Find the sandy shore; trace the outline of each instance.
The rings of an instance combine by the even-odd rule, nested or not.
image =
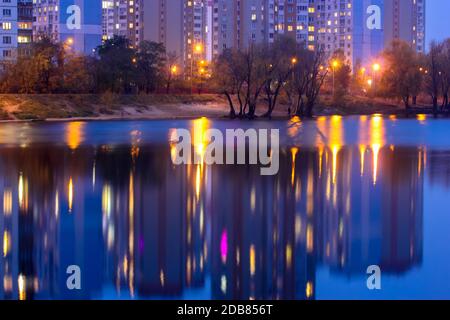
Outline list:
[[[110,104],[106,103],[97,95],[0,95],[0,109],[1,113],[0,122],[45,121],[78,121],[83,120],[87,121],[102,120],[145,120],[168,119],[191,119],[203,117],[214,119],[223,119],[228,117],[230,109],[227,102],[221,95],[184,95],[124,96],[116,97],[117,101]],[[400,105],[388,101],[356,97],[350,102],[345,105],[337,107],[326,101],[327,95],[323,101],[318,105],[313,113],[317,116],[326,115],[352,115],[389,114],[406,115],[405,109]],[[279,103],[272,116],[275,119],[288,119],[288,106]],[[257,109],[257,116],[261,116],[268,109],[262,100]],[[410,111],[412,114],[419,113],[429,113],[429,107],[418,107]]]

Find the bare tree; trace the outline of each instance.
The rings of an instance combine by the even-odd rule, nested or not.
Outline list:
[[[443,42],[443,50],[440,65],[440,69],[442,93],[443,98],[442,103],[441,109],[450,108],[449,100],[450,86],[450,39],[448,39]]]
[[[271,117],[272,113],[276,106],[279,95],[282,89],[291,77],[296,64],[298,63],[298,59],[296,55],[296,48],[297,46],[295,40],[289,37],[280,37],[271,45],[263,51],[265,62],[271,68],[266,69],[267,73],[265,77],[266,79],[264,89],[268,106],[267,112],[262,116],[267,117]]]
[[[168,54],[167,52],[166,63],[165,77],[166,85],[165,83],[166,90],[166,94],[169,94],[170,92],[171,87],[175,78],[176,78],[179,71],[179,67],[177,65],[178,57],[176,53],[177,52],[169,52]]]
[[[428,93],[432,98],[433,110],[434,113],[437,113],[438,109],[438,104],[439,94],[441,83],[440,84],[442,72],[439,70],[439,66],[442,55],[443,46],[433,41],[430,46],[429,52],[427,56],[426,76],[425,79],[426,89]]]
[[[309,59],[309,63],[307,63],[308,69],[308,82],[307,82],[305,95],[306,97],[306,103],[305,116],[312,117],[314,108],[316,104],[320,91],[323,85],[324,81],[328,74],[328,68],[323,67],[327,61],[327,56],[323,48],[317,50],[312,52]]]
[[[413,97],[417,96],[421,89],[422,83],[422,75],[420,71],[419,57],[409,44],[403,41],[396,40],[392,42],[389,48],[384,51],[382,55],[387,65],[386,70],[383,74],[381,82],[382,87],[381,90],[386,96],[399,97],[403,102],[406,109],[410,109],[410,102]]]

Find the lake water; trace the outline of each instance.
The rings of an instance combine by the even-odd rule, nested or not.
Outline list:
[[[0,124],[0,226],[2,251],[0,257],[0,299],[372,299],[450,299],[450,119],[435,120],[422,116],[412,119],[376,116],[343,118],[336,116],[306,121],[225,121],[195,120],[76,122]],[[178,167],[172,164],[170,134],[176,128],[186,128],[194,133],[194,150],[204,150],[201,135],[207,128],[239,128],[279,128],[281,136],[280,172],[274,176],[261,176],[258,166],[243,165],[227,166],[201,164]],[[368,290],[366,268],[375,264],[381,268],[381,290]],[[81,290],[68,290],[66,269],[74,264],[81,269]]]

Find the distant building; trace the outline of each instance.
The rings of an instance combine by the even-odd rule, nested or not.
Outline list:
[[[212,50],[215,57],[225,49],[233,47],[243,49],[252,43],[271,43],[280,35],[292,36],[299,43],[311,50],[322,48],[330,54],[339,49],[343,51],[351,64],[362,63],[368,63],[395,39],[401,39],[408,42],[419,52],[423,52],[425,47],[425,0],[275,0],[253,0],[249,1],[227,0],[214,0],[213,5],[213,41]]]
[[[62,42],[71,47],[76,52],[86,54],[91,54],[96,47],[101,44],[102,28],[102,4],[100,1],[78,0],[37,0],[34,5],[34,12],[33,35],[37,41],[45,35],[50,37],[55,41]]]
[[[104,0],[102,3],[102,35],[103,41],[113,38],[115,36],[127,37],[133,46],[137,46],[141,41],[141,37],[142,29],[140,24],[143,1],[139,0],[132,1],[124,0]],[[153,3],[155,1],[149,1]]]
[[[17,55],[17,0],[0,0],[0,63],[4,63],[15,59]]]
[[[185,36],[184,29],[184,0],[157,0],[155,1],[149,1],[144,3],[142,9],[142,18],[143,22],[142,27],[142,36],[143,40],[153,41],[162,43],[165,45],[167,52],[172,52],[176,54],[180,62],[184,61],[184,40]]]
[[[18,56],[26,56],[30,54],[30,46],[32,42],[33,38],[32,23],[33,25],[33,0],[18,0],[18,46]]]

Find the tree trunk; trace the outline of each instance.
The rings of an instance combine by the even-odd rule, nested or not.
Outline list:
[[[306,106],[306,111],[305,113],[306,117],[311,118],[312,116],[312,111],[314,106],[314,102],[309,100],[308,99]]]
[[[303,99],[301,95],[300,94],[297,101],[296,110],[296,115],[300,117],[303,117],[304,115],[304,103]]]
[[[233,102],[231,97],[229,93],[228,92],[224,92],[224,93],[226,96],[229,103],[230,108],[230,112],[229,114],[230,118],[234,119],[236,116],[236,114]]]
[[[438,99],[437,95],[435,96],[433,96],[433,112],[435,115],[438,111]]]

